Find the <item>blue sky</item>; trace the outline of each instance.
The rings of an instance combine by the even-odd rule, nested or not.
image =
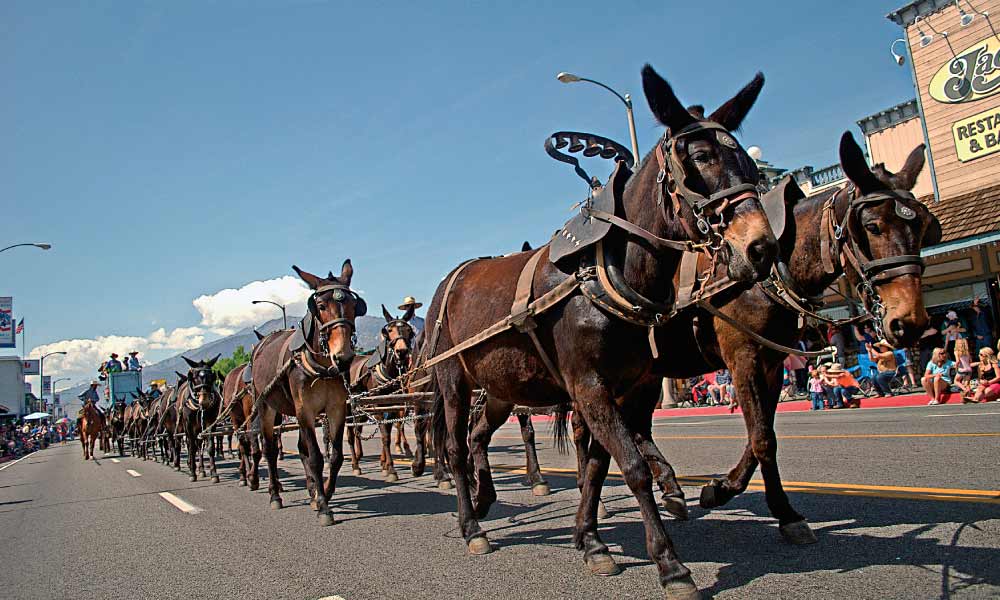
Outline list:
[[[216,293],[292,274],[291,263],[313,272],[338,271],[343,258],[353,258],[356,284],[374,308],[412,293],[425,301],[445,273],[466,257],[515,251],[525,239],[539,245],[570,216],[569,207],[587,191],[569,168],[546,157],[541,148],[547,133],[562,129],[593,131],[628,143],[625,114],[615,97],[594,86],[557,83],[555,73],[566,69],[634,94],[640,147],[645,153],[660,134],[641,93],[640,68],[647,61],[672,83],[683,101],[715,108],[762,69],[768,81],[740,136],[744,144],[762,146],[764,159],[786,168],[834,164],[839,134],[864,116],[914,96],[909,69],[895,66],[887,47],[902,31],[883,16],[902,2],[603,2],[534,2],[515,9],[496,3],[201,2],[113,2],[79,3],[11,1],[0,4],[0,73],[6,92],[0,96],[0,198],[9,223],[2,241],[49,241],[53,250],[17,249],[0,255],[0,295],[14,295],[16,316],[28,318],[28,346],[70,347],[82,354],[138,343],[152,360],[270,313],[237,314],[251,291],[231,292],[227,305]],[[104,335],[106,344],[58,345],[65,340],[94,340]],[[80,363],[65,362],[63,370],[80,377]],[[603,178],[608,165],[585,165]],[[200,312],[192,301],[206,295]]]

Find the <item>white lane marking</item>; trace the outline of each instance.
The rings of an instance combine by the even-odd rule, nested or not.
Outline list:
[[[319,600],[345,600],[342,596],[336,595],[332,595],[334,596],[328,596],[316,599]]]
[[[1000,414],[1000,412],[980,412],[978,413],[961,413],[945,414],[923,415],[924,417],[931,418],[956,417],[954,416],[969,416],[992,415],[996,415]]]
[[[120,463],[120,460],[115,458],[111,458],[113,459],[110,459],[112,463]]]
[[[0,466],[0,471],[2,471],[27,458],[31,456],[32,456],[32,454],[28,454],[5,465],[1,467]]]
[[[127,473],[133,477],[142,477],[141,473],[131,469],[127,469]]]
[[[188,514],[196,514],[204,511],[202,509],[190,504],[182,499],[169,492],[162,492],[158,494],[176,508]]]
[[[697,421],[695,422],[669,423],[657,423],[653,426],[659,427],[664,426],[681,426],[696,425],[711,424],[716,422],[714,421]]]

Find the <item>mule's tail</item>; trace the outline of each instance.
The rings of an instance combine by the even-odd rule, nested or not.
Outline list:
[[[429,391],[434,392],[434,397],[432,421],[432,431],[435,455],[435,460],[439,462],[443,467],[448,468],[447,452],[446,448],[447,426],[445,415],[444,396],[440,391],[435,375],[431,372],[431,381],[429,384]]]
[[[571,409],[570,403],[562,403],[557,406],[553,413],[553,434],[555,447],[560,454],[567,454],[570,448],[569,429],[569,413]]]

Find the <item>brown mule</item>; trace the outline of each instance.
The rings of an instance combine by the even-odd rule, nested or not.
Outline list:
[[[355,318],[364,315],[367,309],[363,299],[350,289],[353,267],[349,259],[343,264],[340,276],[320,277],[292,267],[313,291],[308,302],[308,313],[298,329],[279,331],[268,335],[254,350],[252,356],[252,382],[268,465],[271,508],[278,509],[282,507],[278,477],[274,423],[278,414],[296,416],[298,423],[298,447],[306,475],[306,482],[313,509],[317,511],[320,525],[332,525],[335,521],[328,504],[336,488],[336,479],[343,462],[343,441],[348,392],[345,375],[354,356]],[[328,480],[323,478],[323,453],[317,440],[315,430],[322,420],[330,472]]]
[[[95,443],[103,437],[104,421],[103,417],[94,405],[92,401],[87,400],[82,409],[82,414],[78,422],[78,427],[80,438],[83,448],[83,457],[85,461],[90,460],[93,456]]]
[[[573,538],[587,565],[599,573],[612,558],[598,534],[595,513],[598,497],[588,490],[599,490],[614,456],[640,506],[646,532],[647,551],[659,570],[659,579],[669,599],[688,599],[700,596],[687,568],[680,562],[665,531],[651,489],[652,475],[634,438],[647,425],[628,418],[632,407],[616,405],[616,398],[642,382],[653,361],[649,336],[673,304],[673,279],[682,258],[678,245],[662,243],[663,239],[709,243],[714,258],[740,286],[747,286],[767,276],[778,248],[755,190],[760,176],[753,161],[728,132],[737,129],[759,93],[764,78],[760,75],[707,120],[697,120],[680,104],[669,85],[648,66],[643,71],[644,90],[655,115],[669,130],[654,150],[657,160],[646,160],[615,201],[613,218],[589,212],[618,226],[562,264],[582,286],[549,311],[532,315],[532,322],[524,326],[534,337],[506,330],[431,368],[436,392],[435,447],[445,448],[456,486],[460,530],[472,554],[490,552],[490,545],[478,522],[497,498],[485,450],[476,454],[470,465],[467,435],[472,390],[478,386],[500,401],[538,407],[572,401],[592,432],[584,489]],[[466,263],[440,284],[428,311],[443,323],[429,341],[429,361],[512,316],[515,291],[530,260],[530,297],[540,298],[568,283],[567,274],[549,260],[555,241],[536,251]],[[597,285],[589,276],[595,263],[600,278],[604,260],[613,283]],[[613,299],[613,294],[634,298],[637,310]]]
[[[350,368],[351,391],[355,393],[381,389],[410,370],[413,355],[415,331],[410,322],[414,315],[416,309],[411,305],[401,317],[393,317],[382,304],[383,315],[385,322],[381,330],[376,352],[370,356],[355,356]],[[380,465],[386,481],[392,483],[399,481],[392,455],[391,446],[394,423],[379,425],[382,442]],[[360,446],[360,426],[357,431],[349,435],[349,446],[351,450],[352,468],[355,475],[360,474],[359,453],[356,446]],[[383,419],[403,418],[406,410],[379,410]],[[423,442],[417,439],[418,453],[423,453]]]
[[[217,383],[217,375],[213,369],[221,354],[209,360],[194,361],[182,355],[189,368],[185,381],[179,384],[177,389],[178,433],[183,432],[187,448],[187,458],[190,481],[197,481],[198,471],[202,477],[210,476],[213,484],[219,482],[216,466],[216,455],[217,445],[213,437],[202,439],[200,435],[215,423],[221,411],[222,399]],[[202,443],[207,445],[209,453],[209,468],[206,474]]]

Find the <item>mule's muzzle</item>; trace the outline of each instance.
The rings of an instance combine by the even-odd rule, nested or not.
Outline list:
[[[720,258],[728,262],[728,275],[731,279],[747,283],[753,283],[767,279],[778,253],[777,243],[771,238],[760,238],[747,245],[744,251],[737,250],[729,240],[724,244]]]

